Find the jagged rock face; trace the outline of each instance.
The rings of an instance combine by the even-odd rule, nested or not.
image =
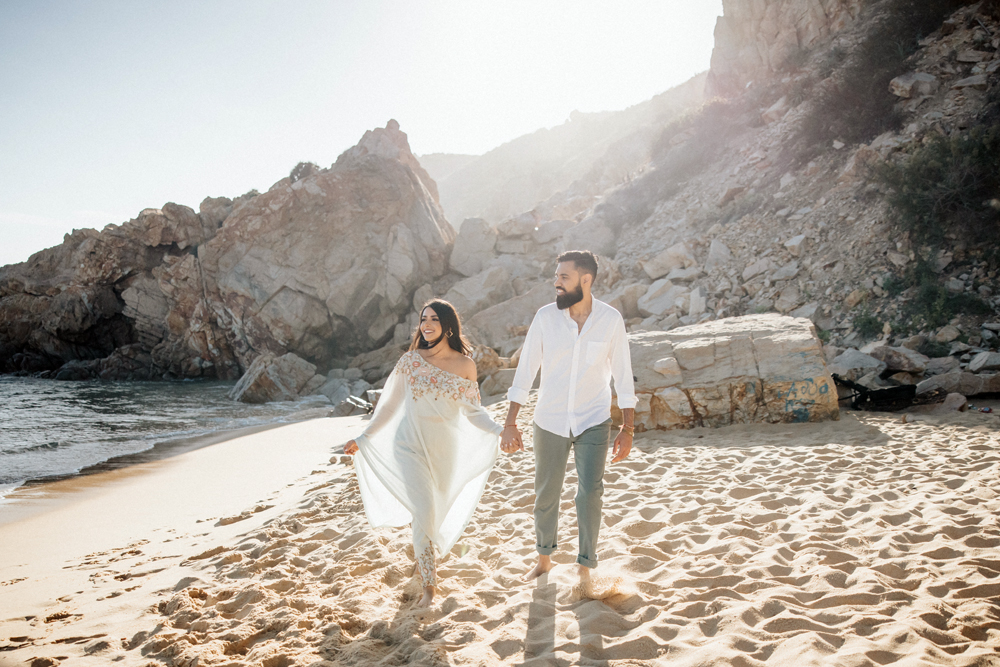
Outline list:
[[[745,89],[748,82],[764,80],[782,68],[798,52],[809,48],[822,39],[838,32],[859,16],[863,4],[862,0],[723,0],[723,15],[718,19],[715,30],[715,46],[713,51],[707,89],[709,95],[734,95]]]
[[[59,376],[68,379],[101,378],[214,377],[235,379],[263,353],[280,356],[290,353],[326,368],[334,357],[349,356],[384,343],[411,307],[412,294],[420,286],[446,272],[448,253],[456,235],[440,210],[435,185],[410,152],[406,136],[392,120],[385,128],[367,132],[359,144],[342,155],[333,167],[293,182],[286,178],[264,195],[205,199],[199,213],[174,203],[142,211],[133,221],[103,229],[74,231],[61,245],[35,254],[26,263],[0,268],[0,372],[55,370],[67,363],[101,359],[101,363],[76,363]]]
[[[834,420],[839,418],[836,389],[825,363],[821,344],[809,320],[773,315],[757,315],[717,320],[664,332],[639,332],[628,335],[639,403],[636,409],[635,424],[646,429],[665,429],[763,422],[768,423]]]
[[[26,262],[0,268],[0,372],[52,370],[71,360],[92,360],[107,357],[117,348],[136,342],[135,323],[123,314],[125,305],[120,296],[131,281],[157,267],[169,252],[179,252],[178,244],[200,239],[204,229],[199,217],[190,209],[169,203],[163,210],[147,208],[139,217],[120,226],[109,225],[104,231],[78,230],[65,236],[63,244],[37,253]]]
[[[262,352],[281,354],[291,351],[323,367],[335,358],[385,344],[402,317],[408,314],[415,289],[446,272],[448,250],[456,235],[437,203],[435,185],[411,155],[405,134],[392,122],[387,128],[368,132],[358,146],[344,153],[330,170],[262,194],[232,214],[216,237],[198,251],[211,287],[213,308],[243,368]]]

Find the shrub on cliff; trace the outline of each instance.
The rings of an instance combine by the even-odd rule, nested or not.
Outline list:
[[[815,100],[811,113],[803,121],[800,135],[807,145],[825,144],[835,139],[853,143],[865,142],[886,131],[900,127],[902,117],[895,107],[896,99],[889,90],[889,81],[907,70],[907,59],[917,49],[919,40],[939,27],[945,18],[970,1],[966,0],[885,0],[871,6],[865,19],[870,26],[862,41],[820,90]]]
[[[319,172],[320,168],[316,164],[309,162],[299,162],[291,171],[289,177],[292,183],[313,175]]]
[[[934,272],[928,259],[918,255],[917,261],[912,263],[904,274],[891,276],[883,280],[883,287],[892,298],[899,296],[905,297],[905,303],[900,313],[900,320],[893,324],[893,330],[899,332],[938,328],[946,324],[957,315],[988,315],[993,312],[992,308],[976,295],[964,292],[958,294],[949,291],[941,282],[940,277]],[[944,356],[930,354],[926,352],[921,352],[930,356]]]
[[[994,239],[1000,230],[1000,127],[976,127],[965,134],[955,133],[951,136],[936,135],[902,161],[882,163],[875,170],[875,176],[887,189],[886,201],[896,222],[919,244],[938,246],[949,232],[973,239]],[[998,257],[986,258],[995,264]]]

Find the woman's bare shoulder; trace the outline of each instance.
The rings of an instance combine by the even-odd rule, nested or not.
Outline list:
[[[464,378],[471,381],[477,381],[477,369],[475,361],[470,357],[462,355],[459,365],[460,372],[458,374]]]

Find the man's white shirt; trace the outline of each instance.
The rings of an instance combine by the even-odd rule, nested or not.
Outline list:
[[[555,303],[544,306],[536,314],[528,330],[512,385],[507,394],[508,400],[524,405],[528,399],[529,391],[539,369],[542,373],[534,421],[540,428],[563,437],[575,436],[609,419],[612,396],[610,382],[613,377],[619,409],[634,408],[637,402],[634,391],[632,370],[625,325],[619,311],[594,298],[592,311],[581,330],[566,310],[559,310]]]

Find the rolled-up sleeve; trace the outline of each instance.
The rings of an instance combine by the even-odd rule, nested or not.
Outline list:
[[[612,343],[611,368],[619,409],[635,408],[638,402],[635,394],[632,368],[627,334],[623,320],[619,317],[615,324]]]
[[[526,335],[512,385],[507,392],[507,398],[511,402],[523,405],[527,402],[530,390],[542,362],[542,346],[541,325],[537,312]]]

